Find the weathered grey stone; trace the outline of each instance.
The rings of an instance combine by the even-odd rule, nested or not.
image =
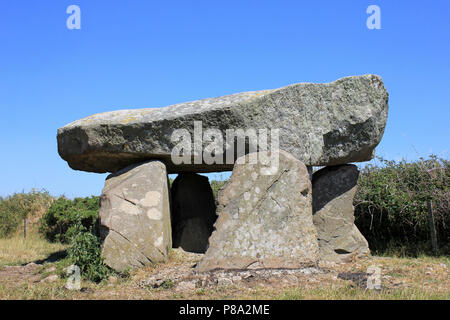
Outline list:
[[[40,281],[40,282],[45,283],[51,283],[55,282],[59,280],[59,276],[55,274],[51,275],[50,275]]]
[[[106,180],[101,199],[101,205],[99,214],[100,226],[100,235],[103,240],[102,251],[106,264],[117,271],[123,271],[129,268],[135,268],[158,262],[166,261],[171,243],[170,208],[169,202],[168,181],[166,169],[164,164],[158,161],[151,161],[141,164],[131,166],[109,176]]]
[[[215,224],[216,229],[210,238],[209,247],[204,257],[197,266],[197,271],[204,271],[218,269],[250,269],[273,268],[297,268],[315,264],[318,259],[318,250],[317,233],[312,220],[312,206],[311,183],[306,166],[287,152],[279,151],[279,162],[276,170],[271,171],[272,175],[266,175],[265,166],[259,160],[252,165],[251,157],[263,155],[267,157],[275,155],[269,152],[252,153],[246,156],[244,165],[239,163],[242,159],[238,159],[233,170],[231,178],[219,194],[218,218]]]
[[[196,289],[196,281],[194,280],[190,280],[192,281],[183,281],[179,283],[175,289],[175,291],[192,291]]]
[[[109,284],[113,284],[117,283],[118,279],[116,276],[114,276],[110,275],[108,278],[108,280]]]
[[[319,245],[320,249],[320,259],[323,260],[337,262],[344,262],[354,256],[363,256],[369,254],[368,244],[366,240],[354,223],[354,212],[353,201],[356,191],[359,172],[355,165],[342,165],[323,168],[313,174],[313,220],[318,232]]]
[[[388,94],[380,77],[373,75],[347,77],[326,84],[300,83],[277,89],[242,93],[216,98],[212,98],[178,104],[167,107],[117,111],[98,114],[73,122],[59,129],[57,137],[59,154],[73,169],[99,173],[114,172],[131,164],[150,159],[164,160],[169,172],[211,172],[232,170],[234,163],[214,164],[191,164],[175,165],[172,161],[170,155],[178,141],[171,141],[171,136],[175,129],[187,129],[194,141],[194,121],[201,121],[203,130],[218,129],[221,133],[226,144],[226,129],[280,129],[280,148],[288,152],[308,166],[335,165],[370,160],[373,156],[374,150],[382,138],[388,113]],[[203,148],[210,143],[204,140]],[[229,145],[227,150],[232,150],[233,146]],[[267,150],[258,146],[258,150]]]
[[[184,173],[179,175],[173,182],[171,192],[172,208],[171,217],[173,237],[173,245],[175,248],[180,247],[189,252],[201,253],[205,253],[208,243],[208,239],[213,230],[213,225],[216,220],[216,209],[214,196],[208,178],[204,176],[192,173]]]

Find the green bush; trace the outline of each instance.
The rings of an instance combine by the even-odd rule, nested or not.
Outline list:
[[[81,276],[87,279],[95,282],[99,282],[107,278],[111,272],[111,271],[105,264],[101,255],[101,251],[100,242],[97,236],[93,234],[91,229],[88,231],[85,227],[78,223],[73,226],[75,232],[71,240],[71,246],[67,251],[69,260],[80,268]]]
[[[90,229],[96,230],[96,223],[98,218],[99,204],[99,197],[95,196],[82,198],[75,198],[73,201],[62,196],[53,202],[48,210],[41,219],[40,231],[49,241],[59,241],[63,243],[69,243],[77,231],[77,223],[80,222],[82,226],[89,230]]]
[[[227,180],[222,181],[212,180],[210,184],[211,184],[212,192],[213,190],[214,197],[216,200],[217,203],[218,199],[218,193],[222,187],[226,184]]]
[[[431,252],[431,247],[428,217],[427,200],[432,202],[438,241],[441,253],[449,254],[450,235],[449,231],[450,223],[449,203],[450,199],[450,179],[449,161],[431,156],[429,158],[409,163],[404,160],[399,162],[385,160],[379,157],[380,165],[368,165],[361,170],[354,202],[355,210],[355,223],[366,238],[372,251],[379,253],[386,253],[397,247],[404,255],[414,255]]]
[[[29,193],[16,193],[0,200],[0,237],[6,237],[10,236],[16,232],[19,226],[25,218],[32,220],[38,219],[43,212],[45,212],[53,201],[53,197],[45,190],[41,191],[32,189]]]
[[[0,201],[0,237],[2,238],[11,236],[17,229],[20,222],[20,218],[15,212],[14,207],[11,201],[5,200]]]

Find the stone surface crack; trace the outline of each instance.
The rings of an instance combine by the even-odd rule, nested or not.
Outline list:
[[[136,206],[139,206],[139,204],[132,201],[128,199],[123,195],[121,196],[117,194],[115,194],[113,195],[123,200],[132,204]]]
[[[111,229],[109,230],[114,232],[124,239],[128,242],[132,244],[133,244],[136,249],[147,261],[151,262],[151,261],[138,247],[138,246],[125,236],[121,233],[116,230],[109,228]],[[138,262],[143,265],[145,264],[140,261]]]

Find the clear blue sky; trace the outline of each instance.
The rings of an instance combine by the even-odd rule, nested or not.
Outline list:
[[[329,82],[344,76],[372,73],[381,75],[390,94],[390,110],[386,132],[376,153],[389,159],[413,159],[433,153],[448,158],[449,149],[450,35],[449,19],[450,1],[378,1],[262,1],[165,1],[135,0],[33,1],[0,1],[0,99],[1,117],[0,196],[35,188],[45,188],[55,195],[65,194],[70,197],[100,194],[105,176],[71,170],[57,153],[56,129],[70,122],[95,113],[128,108],[158,107],[201,98],[219,96],[243,91],[275,88],[298,82]],[[81,7],[81,30],[69,30],[66,26],[66,9],[71,3]],[[366,26],[366,9],[371,3],[381,7],[381,30],[369,30]]]

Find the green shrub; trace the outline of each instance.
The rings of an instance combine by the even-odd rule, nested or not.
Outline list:
[[[41,219],[40,231],[49,241],[59,241],[63,243],[69,243],[77,231],[77,223],[79,222],[87,229],[91,229],[96,230],[96,222],[98,218],[99,204],[99,197],[93,195],[92,197],[69,199],[61,197],[53,202],[48,210]]]
[[[226,184],[227,180],[222,181],[212,180],[210,184],[211,184],[212,192],[213,190],[214,198],[216,199],[216,203],[218,198],[218,193],[222,187]]]
[[[2,238],[11,236],[17,229],[20,222],[20,218],[15,212],[14,207],[10,201],[6,200],[2,200],[0,203],[0,237]]]
[[[18,227],[25,218],[32,221],[40,218],[40,215],[48,209],[53,200],[47,190],[39,191],[34,189],[27,193],[16,193],[0,200],[0,237],[6,237],[10,236],[17,231]]]
[[[449,161],[432,156],[430,158],[408,163],[404,160],[399,162],[386,160],[379,158],[381,165],[368,165],[361,170],[358,183],[358,190],[354,199],[355,213],[355,223],[368,241],[371,249],[376,252],[381,253],[392,252],[394,248],[400,248],[404,255],[416,255],[424,251],[431,252],[430,235],[428,217],[427,200],[432,202],[438,241],[441,253],[449,255],[450,233],[450,215],[449,211],[450,193],[450,179]]]
[[[100,242],[97,236],[92,233],[92,230],[87,231],[85,227],[80,224],[73,225],[75,231],[72,237],[71,246],[67,251],[69,260],[80,268],[81,275],[82,277],[95,282],[99,282],[107,278],[111,272],[109,268],[105,264],[101,255],[101,251]]]

